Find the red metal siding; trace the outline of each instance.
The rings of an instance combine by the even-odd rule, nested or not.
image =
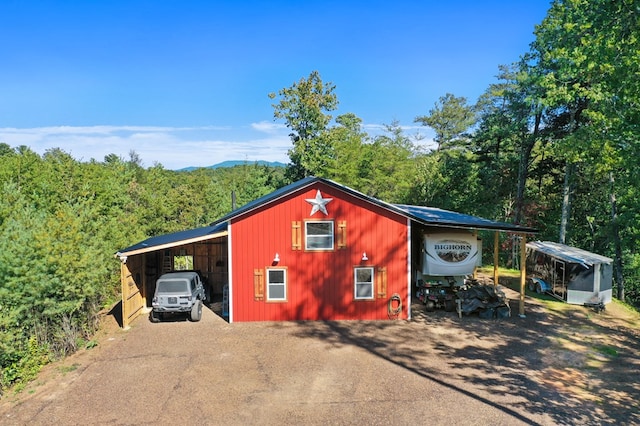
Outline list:
[[[398,318],[407,318],[407,270],[408,252],[406,218],[356,198],[333,187],[318,183],[311,187],[292,194],[265,208],[234,220],[231,229],[232,249],[233,321],[327,320],[361,319],[376,320],[388,318],[388,300],[395,293],[399,294],[403,302],[402,312]],[[377,277],[379,268],[386,268],[387,288],[385,297],[377,298],[378,286],[374,285],[374,300],[354,300],[354,270],[355,266],[372,266]],[[325,252],[304,251],[305,220],[334,220],[334,250]],[[287,269],[287,300],[283,302],[266,301],[266,269],[273,266]],[[326,206],[328,216],[320,211],[310,216],[312,205],[304,199],[314,199],[319,188],[323,198],[334,198]],[[261,270],[265,277],[265,300],[256,300],[254,296],[254,270]],[[292,221],[300,221],[302,250],[292,250]],[[346,221],[346,248],[338,248],[339,221]],[[277,252],[281,260],[276,264],[272,261]],[[368,261],[361,261],[363,251],[367,253]]]

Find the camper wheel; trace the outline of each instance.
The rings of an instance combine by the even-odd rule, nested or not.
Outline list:
[[[527,282],[528,289],[532,292],[536,290],[534,283],[532,279],[528,279]]]

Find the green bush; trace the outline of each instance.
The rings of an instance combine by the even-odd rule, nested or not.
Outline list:
[[[27,344],[24,350],[12,353],[13,360],[0,370],[0,395],[4,394],[4,390],[12,386],[19,389],[27,383],[35,378],[43,366],[49,362],[49,349],[45,346],[39,345],[36,338],[32,336],[27,340]],[[8,361],[4,360],[5,364]]]

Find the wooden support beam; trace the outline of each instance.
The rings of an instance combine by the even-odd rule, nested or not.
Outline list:
[[[473,234],[474,236],[478,241],[478,252],[479,260],[474,267],[472,276],[475,281],[477,279],[478,269],[478,265],[482,266],[482,243],[481,239],[478,239],[478,233],[475,229]]]
[[[493,276],[494,286],[498,286],[498,274],[499,252],[499,233],[497,230],[494,234],[494,260],[493,258],[494,267]]]
[[[126,302],[126,297],[128,293],[127,286],[126,287],[127,280],[127,276],[128,270],[126,264],[126,259],[121,259],[120,266],[121,266],[120,271],[122,301],[121,305],[122,309],[122,329],[128,329],[130,321],[129,315],[128,306]]]
[[[124,298],[125,292],[125,279],[124,281],[125,268],[124,263],[121,258],[120,265],[120,275],[122,302],[121,306],[122,312],[122,328],[126,328],[127,324],[125,318],[127,318]]]
[[[519,311],[519,316],[524,319],[525,315],[525,296],[526,274],[526,234],[522,233],[524,234],[520,234],[521,237],[520,242],[520,288]]]

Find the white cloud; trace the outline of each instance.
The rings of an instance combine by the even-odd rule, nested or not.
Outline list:
[[[161,164],[168,169],[178,169],[191,166],[198,167],[207,167],[227,160],[254,161],[276,161],[285,163],[289,161],[287,154],[292,145],[285,125],[262,120],[242,129],[209,126],[193,127],[138,126],[60,126],[29,128],[0,128],[0,143],[5,143],[13,147],[24,145],[41,155],[50,149],[59,148],[81,161],[97,160],[102,162],[106,155],[115,154],[127,160],[131,151],[135,151],[147,167],[157,163]],[[433,149],[435,145],[427,127],[418,126],[402,126],[403,131],[418,145],[426,149]],[[362,127],[372,135],[385,133],[385,126],[370,124]]]
[[[235,132],[229,127],[168,127],[146,126],[91,126],[81,127],[65,126],[30,128],[0,128],[0,141],[14,147],[25,145],[40,155],[50,149],[59,148],[81,161],[95,160],[102,161],[107,154],[114,154],[127,159],[131,150],[138,154],[147,167],[158,162],[168,169],[176,169],[192,166],[208,166],[227,160],[239,160],[254,161],[258,160],[288,162],[287,152],[290,144],[289,138],[284,134],[279,134],[277,125],[271,127],[258,123],[252,132]]]
[[[258,131],[270,134],[278,133],[284,131],[286,131],[287,127],[285,125],[277,123],[266,121],[262,121],[260,122],[251,124],[251,127],[257,131]]]

